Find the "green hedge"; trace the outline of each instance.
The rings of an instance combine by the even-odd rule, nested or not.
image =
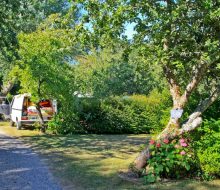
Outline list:
[[[164,122],[166,122],[168,114],[169,114],[163,98],[160,94],[154,92],[148,97],[141,95],[136,95],[128,97],[122,97],[124,98],[117,97],[111,98],[102,102],[101,107],[102,111],[104,114],[104,118],[106,125],[106,132],[111,132],[115,133],[119,132],[124,133],[148,133],[157,131],[161,129],[165,125]]]
[[[169,117],[169,112],[171,103],[169,97],[168,92],[157,93],[157,91],[153,91],[149,96],[139,95],[128,96],[118,97],[109,97],[104,99],[88,98],[78,98],[75,104],[75,117],[78,121],[74,121],[71,125],[73,125],[71,133],[83,132],[86,133],[93,133],[102,134],[100,133],[117,134],[128,133],[130,134],[147,133],[159,131],[166,124]],[[70,123],[68,121],[68,126]],[[74,130],[77,128],[79,130]],[[68,129],[71,127],[67,127]]]
[[[202,127],[198,128],[196,132],[193,135],[193,140],[195,143],[195,149],[197,153],[198,161],[199,164],[202,171],[205,176],[210,176],[208,177],[215,176],[220,176],[220,118],[219,120],[215,120],[211,119],[213,120],[207,120],[203,123]]]
[[[59,108],[59,110],[58,115],[57,115],[48,123],[48,127],[47,130],[55,134],[70,134],[81,133],[85,133],[85,130],[80,126],[79,122],[79,118],[77,114],[75,113],[74,104],[74,100],[72,100],[72,104],[70,103],[63,106]]]

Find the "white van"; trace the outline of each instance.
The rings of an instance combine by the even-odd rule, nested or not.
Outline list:
[[[11,112],[10,116],[11,120],[11,126],[14,126],[15,123],[17,128],[19,131],[23,125],[30,125],[40,121],[39,119],[39,115],[37,111],[36,106],[31,100],[31,95],[29,94],[23,94],[19,95],[15,95],[11,103]],[[44,121],[47,122],[52,119],[52,118],[57,111],[57,108],[56,101],[46,100],[41,100],[39,103],[41,108],[41,112],[43,116]]]

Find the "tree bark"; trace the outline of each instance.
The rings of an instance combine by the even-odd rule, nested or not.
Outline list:
[[[200,103],[193,113],[190,115],[187,121],[183,123],[182,128],[180,130],[180,134],[191,131],[198,127],[202,122],[202,118],[201,117],[203,112],[207,110],[211,105],[212,104],[217,100],[220,95],[220,85],[218,86],[216,86],[215,89],[211,95]]]
[[[2,88],[0,93],[2,96],[6,96],[10,91],[12,89],[14,85],[14,80],[10,81],[6,82],[8,83],[2,85]]]
[[[157,140],[159,142],[166,138],[169,139],[171,139],[178,135],[179,135],[179,131],[180,127],[179,119],[170,118],[170,120],[169,122],[163,131],[158,135]],[[147,161],[150,157],[150,153],[149,146],[150,145],[146,146],[144,150],[138,155],[133,164],[133,167],[134,171],[140,171],[146,166],[147,162]]]

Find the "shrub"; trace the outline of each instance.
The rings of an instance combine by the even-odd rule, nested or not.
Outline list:
[[[168,92],[164,91],[160,93],[156,91],[152,91],[149,96],[139,95],[128,96],[118,97],[109,97],[104,99],[92,98],[78,98],[72,101],[72,105],[70,102],[64,105],[59,109],[59,113],[53,120],[49,122],[48,130],[49,130],[53,133],[59,134],[76,133],[95,133],[99,134],[103,133],[116,134],[125,133],[132,134],[156,132],[160,130],[166,123],[169,118],[170,100]]]
[[[150,140],[150,158],[147,163],[146,174],[145,179],[147,183],[151,183],[159,180],[162,178],[177,178],[188,177],[193,174],[192,173],[188,171],[196,166],[194,162],[193,163],[194,157],[193,159],[194,155],[193,150],[188,139],[184,138],[179,138],[181,139],[175,139],[171,141],[167,140],[169,139],[164,139],[163,142],[157,142],[153,140]]]
[[[118,128],[116,129],[122,131],[129,133],[146,133],[155,132],[161,129],[164,125],[164,118],[168,118],[167,106],[165,106],[165,102],[161,94],[157,92],[152,92],[148,97],[143,95],[137,95],[129,96],[121,98],[119,97],[114,97],[106,100],[102,102],[102,110],[105,116],[105,123],[107,123],[110,128]]]
[[[48,123],[48,127],[47,130],[55,134],[67,134],[82,133],[86,133],[86,131],[81,126],[79,120],[79,118],[75,113],[74,107],[70,104],[69,105],[65,104],[65,106],[60,107],[58,114]]]
[[[196,151],[201,170],[202,170],[204,176],[220,176],[220,120],[215,120],[211,119],[213,120],[206,120],[201,127],[197,129],[192,136],[193,136],[194,142],[194,147]]]
[[[139,95],[128,96],[120,97],[110,97],[100,100],[93,98],[85,98],[79,99],[77,105],[76,114],[79,118],[80,124],[84,131],[91,133],[136,133],[134,134],[143,133],[147,133],[159,131],[165,124],[169,118],[170,102],[168,94],[165,92],[161,93],[161,94],[154,90],[149,96]]]
[[[146,182],[149,183],[155,182],[161,178],[178,178],[199,176],[206,180],[209,180],[215,177],[220,177],[220,120],[215,120],[211,119],[213,120],[203,122],[203,125],[191,134],[181,138],[170,141],[166,139],[162,142],[157,142],[153,140],[150,140],[150,158],[147,163],[147,167],[145,171],[147,175],[145,177]]]

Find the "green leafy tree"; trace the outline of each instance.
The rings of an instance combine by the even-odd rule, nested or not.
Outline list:
[[[21,88],[22,86],[21,92],[28,92],[32,94],[33,101],[37,103],[37,108],[39,112],[41,120],[42,125],[44,126],[44,122],[40,109],[39,100],[44,99],[50,99],[55,98],[61,101],[65,101],[68,97],[72,97],[73,71],[69,61],[70,57],[67,56],[73,56],[74,46],[74,38],[73,31],[69,29],[44,28],[43,31],[41,26],[37,31],[29,34],[20,33],[18,37],[19,41],[19,53],[20,59],[17,63],[17,65],[11,72],[11,76],[17,76],[20,82]],[[56,15],[51,17],[51,22],[57,22],[58,17]]]
[[[206,80],[209,84],[205,91],[200,91],[207,96],[203,99],[198,98],[197,107],[184,122],[181,118],[171,118],[166,127],[157,138],[158,141],[168,138],[172,139],[180,135],[191,131],[201,125],[203,112],[220,96],[220,77],[219,73],[220,65],[220,46],[219,35],[220,27],[219,22],[220,16],[219,5],[219,1],[212,0],[202,1],[184,1],[180,0],[176,1],[170,0],[162,1],[152,0],[140,1],[134,0],[130,1],[126,0],[108,1],[94,1],[89,0],[85,1],[78,1],[85,10],[85,15],[82,22],[87,22],[91,24],[91,28],[90,32],[96,41],[102,45],[110,38],[115,37],[120,37],[124,33],[126,23],[136,23],[134,30],[138,33],[134,36],[133,43],[134,48],[139,47],[145,56],[149,58],[151,64],[157,63],[161,65],[165,77],[169,85],[170,91],[173,101],[173,109],[185,109],[194,91],[200,87],[204,86]],[[134,163],[134,168],[140,170],[145,166],[150,154],[148,154],[149,148],[147,147],[137,158]]]
[[[12,50],[17,44],[16,37],[16,23],[15,25],[16,19],[20,18],[19,17],[20,12],[21,14],[21,2],[17,0],[13,1],[8,1],[4,0],[0,2],[0,33],[1,31],[0,40],[0,50],[1,54],[5,56],[9,56],[9,53],[12,53],[8,50]]]
[[[3,85],[3,81],[5,77],[8,73],[13,64],[13,59],[14,61],[17,57],[16,48],[18,48],[18,44],[16,36],[19,29],[19,24],[21,19],[22,20],[24,15],[26,15],[25,8],[26,10],[25,4],[29,1],[23,0],[22,1],[16,0],[9,0],[11,1],[2,0],[0,3],[0,69],[0,82],[1,86]],[[10,82],[6,84],[1,88],[1,94],[5,95],[9,92],[12,87],[12,83]]]
[[[82,56],[77,57],[76,61],[79,63],[75,65],[75,82],[80,92],[87,93],[91,94],[95,96],[104,97],[114,95],[147,94],[154,88],[164,88],[163,78],[161,81],[161,69],[155,65],[155,66],[149,65],[147,60],[143,57],[139,55],[137,51],[133,51],[127,59],[124,58],[124,49],[120,48],[105,48],[99,51],[92,50],[89,54]]]
[[[19,59],[17,51],[19,48],[17,36],[20,32],[27,32],[29,33],[35,31],[39,24],[43,22],[49,15],[54,14],[59,14],[63,16],[63,18],[69,21],[62,25],[67,25],[73,27],[77,19],[78,14],[76,10],[77,9],[72,6],[72,2],[67,0],[44,0],[40,1],[34,0],[2,0],[0,3],[0,69],[1,67],[0,74],[1,94],[5,95],[11,90],[14,85],[16,78],[8,77],[9,72],[14,66],[15,60]]]

